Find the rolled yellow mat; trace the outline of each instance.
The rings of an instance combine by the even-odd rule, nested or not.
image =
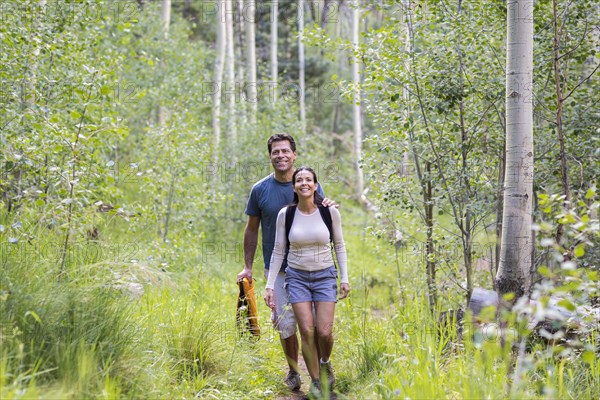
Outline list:
[[[251,283],[247,278],[243,278],[238,284],[239,288],[239,292],[236,313],[236,321],[239,330],[247,329],[252,335],[260,337],[260,329],[258,321],[258,315],[256,298],[254,288],[254,278]]]

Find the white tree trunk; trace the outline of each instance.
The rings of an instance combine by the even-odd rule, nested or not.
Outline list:
[[[170,26],[171,4],[171,0],[162,0],[161,5],[161,25],[163,34],[165,38],[168,38],[169,30]]]
[[[532,100],[533,52],[533,0],[507,0],[507,57],[506,80],[506,169],[504,187],[503,226],[499,268],[496,279],[499,294],[514,293],[518,297],[528,294],[531,284],[532,254],[533,249],[532,240],[533,159],[533,123]]]
[[[273,0],[271,7],[271,26],[270,49],[271,47],[270,56],[271,84],[273,88],[273,101],[276,102],[277,100],[278,69],[278,20],[279,15],[278,4],[279,0]]]
[[[257,101],[258,103],[257,94],[256,61],[255,40],[256,8],[256,0],[247,0],[243,16],[246,34],[246,50],[247,72],[246,92],[247,100],[250,104],[250,117],[249,119],[252,126],[256,125]]]
[[[246,64],[246,58],[244,53],[245,45],[244,0],[234,0],[234,5],[237,4],[238,10],[234,23],[234,29],[237,34],[238,46],[233,48],[238,62],[237,77],[236,81],[241,85],[245,84],[246,78],[245,66]],[[241,96],[239,105],[237,108],[237,126],[245,126],[247,123],[247,103],[244,97]],[[239,90],[243,89],[242,85]]]
[[[169,36],[170,23],[171,7],[171,0],[162,0],[161,5],[161,28],[164,40],[167,40]],[[158,122],[159,126],[164,126],[168,117],[169,112],[166,107],[161,104],[158,107]],[[166,68],[164,60],[160,60],[160,65],[161,69],[165,70]]]
[[[299,70],[299,103],[300,115],[301,129],[303,133],[306,131],[306,122],[305,99],[305,70],[304,47],[303,38],[304,40],[304,0],[298,0],[298,48]]]
[[[227,103],[227,133],[229,137],[229,144],[231,149],[236,148],[237,137],[236,114],[237,89],[235,86],[235,66],[234,43],[233,15],[235,4],[234,6],[233,0],[225,0],[226,6],[225,13],[226,35],[226,63],[225,61],[226,73]]]
[[[403,17],[406,19],[404,37],[406,54],[413,54],[413,50],[412,45],[413,41],[412,34],[412,15],[410,14],[411,6],[411,0],[402,0],[403,10]],[[410,160],[409,147],[409,142],[405,140],[405,146],[406,150],[403,154],[402,159],[402,163],[400,175],[403,177],[408,177],[409,175]],[[403,96],[405,103],[405,110],[404,115],[407,122],[411,113],[410,104],[410,90],[407,83],[403,88]],[[412,60],[410,59],[408,69],[412,75]],[[398,38],[401,40],[402,36]]]
[[[362,198],[364,190],[364,182],[363,171],[360,167],[360,162],[362,151],[362,138],[361,109],[360,103],[361,99],[359,61],[358,53],[359,49],[360,10],[360,0],[354,0],[352,8],[352,36],[353,52],[351,72],[354,90],[353,97],[353,119],[354,141],[354,149],[355,151],[354,160],[356,172],[356,194],[358,199]]]
[[[225,19],[223,13],[219,12],[216,17],[216,55],[214,67],[212,100],[213,104],[212,113],[212,122],[214,142],[213,159],[215,165],[218,163],[220,147],[221,133],[221,127],[220,123],[221,115],[221,90],[223,75],[225,52],[225,42],[226,30]],[[219,0],[218,6],[218,10],[224,10],[225,0]]]

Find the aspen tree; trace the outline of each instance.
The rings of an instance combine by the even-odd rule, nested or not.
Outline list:
[[[533,249],[532,240],[533,161],[533,113],[532,109],[533,57],[533,0],[509,0],[507,3],[506,84],[506,170],[504,184],[503,226],[499,267],[496,278],[496,286],[500,294],[514,293],[517,298],[527,294],[531,284],[532,253]]]

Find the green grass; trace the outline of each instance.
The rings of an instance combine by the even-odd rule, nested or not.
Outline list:
[[[140,398],[204,398],[237,399],[276,398],[286,394],[280,382],[286,370],[277,335],[270,326],[269,313],[261,302],[264,283],[260,258],[255,261],[262,338],[257,342],[238,335],[233,321],[236,296],[235,274],[242,268],[241,255],[210,254],[210,258],[195,248],[185,233],[170,251],[170,260],[184,259],[185,268],[163,263],[151,232],[118,226],[114,220],[101,227],[104,243],[137,243],[135,258],[87,257],[72,258],[63,280],[56,279],[57,264],[39,259],[28,269],[12,255],[7,256],[1,273],[0,302],[1,317],[0,392],[2,399],[40,398],[93,399]],[[584,362],[576,352],[565,358],[544,346],[529,350],[516,384],[510,340],[503,348],[498,339],[467,331],[461,341],[452,327],[439,333],[427,304],[422,260],[410,251],[398,258],[393,246],[372,236],[365,228],[374,222],[348,203],[343,210],[352,294],[349,299],[337,303],[334,333],[336,341],[332,357],[340,399],[385,398],[561,398],[596,399],[600,392],[598,354]],[[229,227],[236,240],[241,240],[241,227]],[[48,242],[61,240],[48,234],[39,238]],[[456,297],[449,296],[444,301],[451,305]],[[90,253],[99,243],[90,243]],[[597,343],[597,332],[591,341]]]

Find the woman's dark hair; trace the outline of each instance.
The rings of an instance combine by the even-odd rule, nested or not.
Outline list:
[[[295,185],[295,182],[297,174],[302,171],[306,171],[310,172],[313,176],[314,182],[317,186],[318,182],[317,176],[315,172],[312,168],[303,166],[295,170],[292,177],[292,185]],[[315,190],[314,195],[314,203],[318,206],[322,206],[323,197],[320,193]],[[292,205],[298,205],[299,199],[297,194],[294,190],[294,196],[293,200]]]
[[[287,141],[290,143],[290,147],[293,152],[297,151],[296,150],[296,144],[294,139],[291,135],[284,133],[278,133],[280,134],[275,134],[271,136],[268,140],[267,147],[268,145],[269,156],[271,153],[272,147],[272,143],[280,141]]]

